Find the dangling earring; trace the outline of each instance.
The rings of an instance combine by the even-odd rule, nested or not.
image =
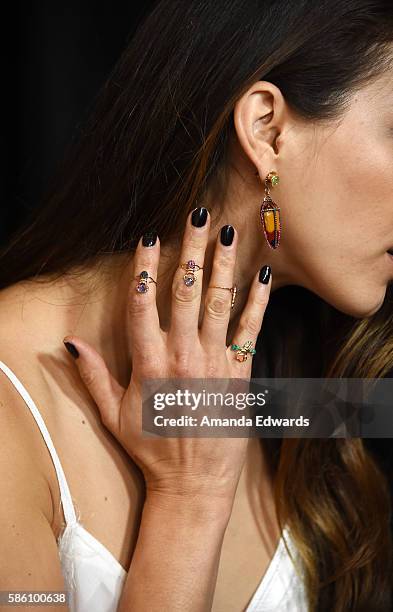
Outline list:
[[[265,238],[271,249],[275,249],[279,246],[281,233],[280,209],[270,196],[270,188],[278,184],[279,180],[279,176],[275,171],[271,171],[265,178],[265,195],[260,210],[260,217],[263,227]]]

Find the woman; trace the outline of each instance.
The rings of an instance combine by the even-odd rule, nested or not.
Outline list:
[[[2,439],[2,534],[4,561],[1,576],[1,590],[75,590],[71,609],[81,610],[389,610],[390,601],[391,543],[389,524],[391,509],[386,479],[360,439],[313,440],[199,439],[149,440],[140,436],[141,380],[151,377],[246,377],[268,373],[274,376],[385,376],[393,366],[391,299],[393,224],[391,193],[393,186],[393,9],[387,0],[332,0],[325,2],[165,1],[158,3],[123,54],[97,100],[90,119],[79,135],[43,208],[2,252],[0,286]],[[252,341],[244,361],[231,345],[241,346]],[[302,325],[312,340],[312,353],[301,335]],[[253,352],[268,301],[269,305],[254,357]],[[264,196],[276,212],[260,209]]]

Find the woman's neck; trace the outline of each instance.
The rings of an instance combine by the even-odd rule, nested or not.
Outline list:
[[[97,264],[75,274],[68,274],[49,282],[25,281],[16,284],[0,292],[0,316],[2,325],[6,326],[7,334],[14,339],[19,338],[26,349],[35,352],[61,355],[64,350],[62,340],[65,335],[70,334],[82,337],[99,352],[113,373],[123,385],[128,383],[132,365],[127,334],[127,307],[128,293],[136,282],[133,277],[133,255],[123,253],[106,256]],[[239,289],[228,332],[229,343],[246,300],[251,281],[259,266],[265,263],[261,257],[262,247],[246,240],[247,228],[244,224],[239,230],[239,243],[235,273],[235,282]],[[170,325],[172,276],[178,262],[180,246],[175,247],[162,246],[157,280],[157,304],[162,329],[166,331]],[[204,297],[209,281],[216,237],[219,228],[212,231],[204,262],[203,289],[201,304],[201,316],[203,308]],[[279,284],[281,280],[273,275],[273,291]],[[220,227],[228,221],[221,219]]]

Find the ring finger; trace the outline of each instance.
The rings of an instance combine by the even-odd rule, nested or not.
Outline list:
[[[233,284],[235,260],[236,260],[237,234],[232,225],[225,225],[221,229],[216,245],[210,281],[206,294],[204,313],[201,331],[201,341],[207,346],[211,345],[216,348],[218,345],[225,346],[231,309],[232,295],[231,289]]]

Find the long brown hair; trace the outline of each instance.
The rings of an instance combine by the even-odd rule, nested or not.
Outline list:
[[[390,0],[201,0],[162,0],[138,29],[94,102],[89,121],[79,128],[38,214],[32,215],[3,250],[0,257],[0,289],[29,278],[41,281],[98,263],[107,254],[133,251],[142,233],[155,228],[164,244],[180,237],[187,215],[208,189],[224,190],[226,181],[228,143],[234,129],[232,111],[237,100],[257,78],[267,80],[279,87],[288,104],[300,117],[317,122],[336,121],[345,110],[354,90],[368,83],[390,65],[393,36],[393,6]],[[277,507],[280,520],[289,524],[304,562],[311,610],[389,610],[391,558],[390,503],[386,480],[361,439],[319,440],[284,439],[275,454]],[[273,294],[266,318],[282,315],[279,326],[264,324],[262,355],[273,376],[306,376],[383,376],[393,367],[391,298],[376,316],[357,323],[343,316],[341,327],[336,324],[341,315],[308,291],[296,296],[300,308],[289,313],[282,297],[301,288],[287,287]],[[313,354],[305,349],[312,345]]]
[[[366,440],[358,439],[262,439],[273,469],[276,507],[280,526],[289,526],[301,556],[311,609],[341,612],[349,610],[384,612],[391,609],[392,553],[392,522],[391,496],[387,480]],[[382,307],[374,316],[357,320],[342,314],[305,289],[298,287],[285,287],[272,294],[257,345],[258,351],[253,365],[255,376],[290,377],[342,377],[377,378],[393,374],[393,288],[390,284]]]

